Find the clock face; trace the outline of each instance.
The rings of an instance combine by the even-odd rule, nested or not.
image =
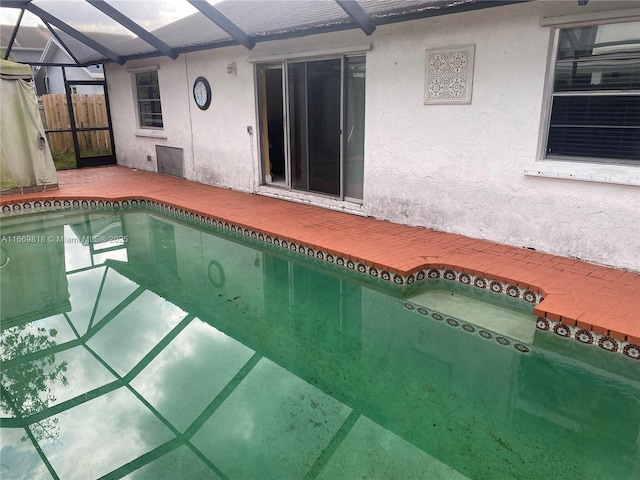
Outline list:
[[[211,90],[208,81],[203,77],[198,77],[194,83],[193,90],[193,94],[196,104],[200,109],[204,110],[208,108],[210,104],[211,100]]]

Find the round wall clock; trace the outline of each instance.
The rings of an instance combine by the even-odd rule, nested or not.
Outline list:
[[[202,110],[206,110],[210,106],[211,100],[211,89],[209,83],[206,78],[202,77],[198,77],[195,81],[193,87],[193,94],[196,105]]]

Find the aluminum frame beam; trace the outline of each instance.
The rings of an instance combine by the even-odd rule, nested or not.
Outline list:
[[[1,6],[4,8],[18,8],[22,9],[27,7],[27,5],[33,0],[3,0]]]
[[[4,55],[4,60],[8,60],[20,26],[24,13],[24,8],[22,8],[16,23],[12,31],[12,33]]]
[[[237,41],[239,43],[249,50],[250,50],[255,46],[255,42],[241,29],[219,11],[204,0],[187,0],[188,2]]]
[[[103,0],[85,0],[91,5],[102,12],[147,43],[155,48],[160,52],[174,60],[180,55],[170,46],[148,31],[135,22],[115,8]]]
[[[59,42],[62,47],[73,60],[76,64],[80,64],[79,60],[77,58],[54,29],[52,27],[49,23],[43,20],[43,21],[53,37]]]
[[[31,3],[25,6],[25,9],[38,16],[44,21],[51,24],[72,37],[96,51],[102,54],[114,62],[121,65],[125,63],[125,58],[117,54],[108,48],[67,24],[56,17],[36,6]]]
[[[375,31],[376,27],[368,14],[364,10],[356,0],[334,0],[360,28],[367,36],[371,35]]]

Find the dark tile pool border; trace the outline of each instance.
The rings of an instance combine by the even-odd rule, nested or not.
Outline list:
[[[0,218],[35,213],[73,211],[110,211],[115,212],[139,209],[143,209],[194,224],[217,228],[226,232],[284,250],[313,258],[329,265],[334,265],[349,271],[399,287],[410,287],[415,286],[426,280],[442,279],[463,284],[498,294],[503,294],[513,299],[521,299],[535,306],[545,299],[541,293],[512,284],[450,268],[425,268],[407,275],[401,275],[388,270],[354,260],[345,255],[338,255],[291,241],[275,235],[267,234],[224,220],[153,200],[138,198],[116,200],[84,199],[67,199],[33,200],[3,204],[0,210]],[[627,341],[618,340],[606,335],[568,325],[538,316],[536,326],[539,330],[550,331],[563,338],[573,339],[581,344],[596,346],[606,351],[620,353],[628,358],[640,360],[640,346]]]
[[[448,326],[452,328],[458,328],[468,334],[476,335],[487,341],[494,342],[503,347],[512,347],[520,353],[525,354],[530,353],[534,347],[531,345],[503,334],[494,331],[462,320],[452,316],[442,314],[442,313],[406,300],[401,303],[404,309],[415,312],[420,315],[431,320]]]

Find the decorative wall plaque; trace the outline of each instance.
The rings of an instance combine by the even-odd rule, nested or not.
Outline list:
[[[475,45],[466,45],[457,47],[439,48],[426,50],[425,98],[424,104],[471,104]]]

